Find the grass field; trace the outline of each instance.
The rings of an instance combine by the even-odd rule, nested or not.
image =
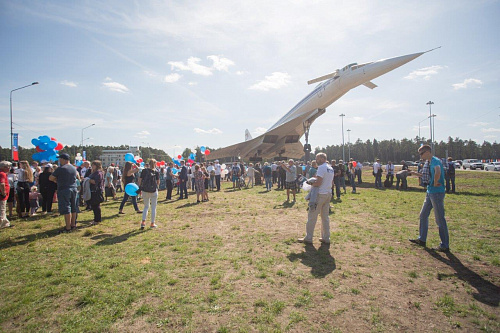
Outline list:
[[[451,254],[444,254],[413,245],[407,239],[418,236],[418,216],[425,194],[412,177],[409,191],[374,190],[372,177],[367,171],[357,194],[347,194],[331,204],[331,246],[319,245],[319,222],[313,245],[298,244],[296,238],[304,236],[307,206],[303,193],[298,194],[296,203],[286,203],[286,191],[265,192],[263,186],[234,192],[225,181],[222,192],[210,193],[210,202],[197,204],[194,194],[187,200],[165,202],[165,191],[160,192],[156,230],[139,231],[140,215],[136,214],[130,204],[125,207],[126,215],[118,216],[119,200],[103,203],[103,223],[92,227],[93,212],[80,213],[78,230],[69,234],[57,233],[63,225],[63,217],[36,216],[28,220],[11,220],[16,227],[0,230],[0,330],[6,332],[254,332],[377,332],[398,331],[425,332],[474,331],[499,332],[500,268],[500,173],[457,171],[457,194],[446,196],[445,205],[450,235]],[[432,215],[427,246],[437,246],[440,240]]]

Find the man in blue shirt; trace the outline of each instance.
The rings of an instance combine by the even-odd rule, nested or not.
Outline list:
[[[418,150],[420,157],[425,160],[429,161],[429,167],[430,177],[425,199],[420,214],[419,238],[415,239],[411,239],[409,241],[418,245],[425,246],[427,236],[430,212],[434,208],[435,219],[438,226],[441,243],[435,250],[445,252],[449,252],[449,237],[447,224],[445,218],[444,199],[445,195],[444,176],[444,170],[440,159],[432,155],[431,148],[429,145],[423,145]]]

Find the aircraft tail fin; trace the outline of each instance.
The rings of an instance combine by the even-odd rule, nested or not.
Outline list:
[[[252,138],[252,137],[248,129],[246,129],[245,132],[245,141],[251,140]]]

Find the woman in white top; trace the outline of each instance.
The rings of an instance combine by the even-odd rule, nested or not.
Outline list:
[[[19,168],[16,173],[18,177],[17,191],[19,206],[20,206],[19,215],[21,217],[28,217],[30,209],[29,197],[30,189],[30,183],[33,183],[34,179],[32,170],[27,161],[25,159],[24,161],[20,161]]]

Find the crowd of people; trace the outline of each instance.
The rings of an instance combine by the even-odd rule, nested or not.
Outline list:
[[[71,166],[69,154],[59,153],[59,166],[48,163],[41,165],[21,160],[17,166],[5,161],[0,162],[0,181],[1,227],[9,227],[10,223],[6,215],[7,208],[12,218],[14,205],[20,218],[36,215],[41,206],[41,214],[52,213],[52,204],[57,201],[59,214],[65,217],[65,232],[69,232],[76,227],[80,206],[93,211],[92,226],[101,222],[101,203],[110,197],[115,200],[117,191],[125,191],[117,214],[124,214],[125,204],[131,199],[135,212],[142,215],[140,228],[145,229],[147,217],[150,211],[150,228],[156,228],[156,212],[159,190],[166,190],[166,201],[172,200],[172,192],[175,187],[180,200],[188,199],[188,188],[196,192],[196,203],[209,202],[209,191],[221,191],[221,179],[232,181],[233,190],[265,184],[266,191],[271,191],[274,185],[287,192],[287,202],[295,202],[297,193],[305,182],[313,187],[307,197],[309,209],[306,236],[298,241],[312,243],[312,236],[318,215],[323,219],[321,243],[329,243],[329,203],[334,194],[339,201],[342,194],[346,194],[346,181],[352,188],[352,193],[356,193],[356,185],[362,184],[362,164],[351,159],[345,164],[343,160],[327,162],[325,153],[317,153],[315,161],[303,163],[292,160],[260,163],[246,165],[242,162],[234,162],[230,165],[221,164],[217,161],[187,165],[183,159],[177,169],[172,162],[161,167],[153,158],[144,168],[138,163],[126,162],[122,170],[113,164],[104,169],[100,160],[86,161],[79,167]],[[449,247],[443,207],[435,200],[440,200],[441,187],[447,179],[447,191],[455,191],[453,163],[445,163],[433,156],[423,156],[428,153],[427,146],[422,146],[422,161],[417,171],[410,171],[403,160],[401,171],[396,172],[394,164],[390,161],[383,167],[378,158],[373,165],[373,174],[376,188],[391,187],[396,175],[396,189],[407,189],[407,177],[413,174],[419,177],[420,185],[427,187],[428,194],[421,213],[420,237],[412,242],[424,246],[430,210],[435,209],[442,239],[441,250]],[[126,188],[131,184],[136,184],[139,190],[131,193]],[[140,210],[137,203],[138,197],[144,201],[144,209]],[[382,186],[382,176],[385,168],[386,180]],[[436,193],[428,190],[439,186]]]

